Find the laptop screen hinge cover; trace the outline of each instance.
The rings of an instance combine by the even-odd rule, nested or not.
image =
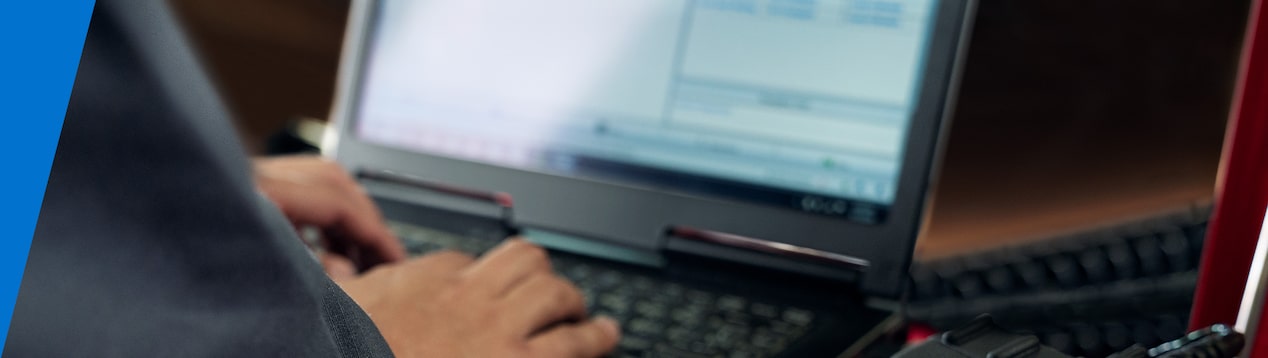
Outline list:
[[[663,247],[665,252],[678,252],[745,264],[763,266],[798,273],[845,281],[856,281],[871,265],[869,261],[864,259],[815,249],[723,232],[699,229],[683,226],[672,226],[666,229]]]
[[[485,191],[432,181],[392,171],[382,170],[359,170],[355,173],[358,180],[366,180],[426,192],[444,197],[496,207],[498,218],[504,227],[513,233],[517,232],[514,220],[514,202],[512,197],[509,193]]]

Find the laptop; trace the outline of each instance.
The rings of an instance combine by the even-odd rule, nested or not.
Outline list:
[[[739,357],[852,355],[896,322],[946,115],[950,113],[957,70],[972,12],[972,0],[460,0],[353,1],[332,126],[322,149],[356,174],[412,254],[453,248],[478,254],[508,235],[518,235],[549,248],[556,271],[578,283],[592,312],[619,319],[625,334],[614,356]]]

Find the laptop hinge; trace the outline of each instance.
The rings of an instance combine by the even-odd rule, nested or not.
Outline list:
[[[506,231],[512,233],[518,233],[514,220],[514,211],[513,198],[509,193],[484,191],[431,181],[391,171],[381,170],[357,170],[356,177],[360,180],[370,181],[423,191],[436,195],[495,206],[498,211],[498,219]]]
[[[682,253],[748,265],[753,265],[835,280],[857,282],[870,266],[869,261],[860,258],[782,243],[718,231],[705,230],[682,226],[672,226],[667,229],[663,249],[668,253]]]

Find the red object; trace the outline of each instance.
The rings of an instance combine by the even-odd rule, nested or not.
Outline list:
[[[1191,330],[1218,323],[1231,324],[1235,322],[1268,203],[1268,21],[1264,0],[1255,0],[1251,9],[1241,61],[1239,80],[1231,109],[1229,122],[1216,192],[1216,205],[1206,239],[1190,326]],[[1261,346],[1268,345],[1268,337],[1264,329],[1260,329],[1256,340],[1251,343]]]
[[[918,323],[913,323],[908,326],[907,343],[909,345],[915,345],[923,342],[938,333],[934,329],[926,325]]]

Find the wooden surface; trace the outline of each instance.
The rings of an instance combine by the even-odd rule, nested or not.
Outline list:
[[[1096,1],[1042,1],[982,0],[934,208],[916,256],[930,258],[1001,245],[1210,200],[1247,7],[1247,0],[1196,1],[1164,0]],[[263,138],[294,116],[324,117],[329,110],[347,0],[173,0],[238,118],[247,145],[258,149]]]

